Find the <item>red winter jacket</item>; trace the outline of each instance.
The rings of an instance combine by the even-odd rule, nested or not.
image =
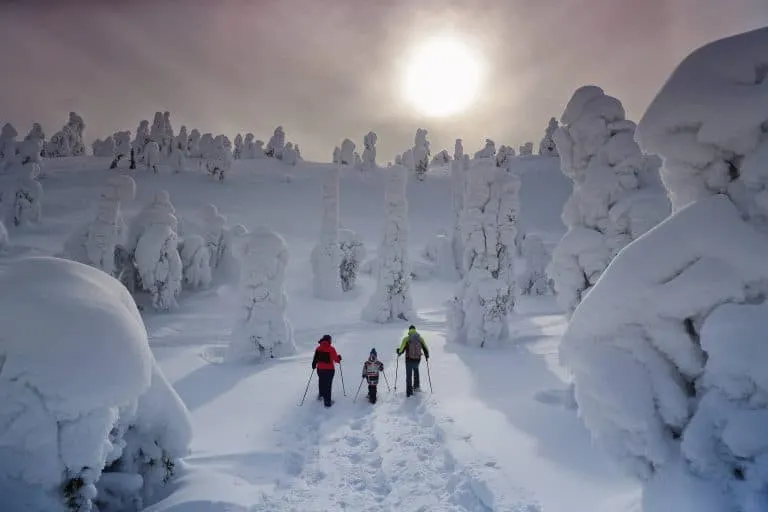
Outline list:
[[[334,363],[338,363],[341,361],[341,357],[336,351],[329,341],[321,341],[315,351],[314,358],[313,357],[312,367],[318,370],[335,370]]]

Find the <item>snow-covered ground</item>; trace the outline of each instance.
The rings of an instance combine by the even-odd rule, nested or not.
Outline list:
[[[403,364],[396,372],[395,350],[408,324],[372,324],[359,318],[376,285],[372,276],[362,275],[356,290],[335,301],[314,298],[310,255],[320,232],[323,171],[331,165],[300,163],[296,168],[268,159],[236,161],[224,182],[215,181],[191,160],[185,173],[135,171],[137,199],[120,204],[125,219],[133,218],[161,189],[169,192],[183,231],[194,231],[203,223],[204,206],[214,204],[227,219],[227,225],[266,226],[283,236],[290,251],[285,284],[288,296],[287,317],[292,325],[297,354],[257,365],[224,361],[238,306],[237,288],[219,277],[208,290],[181,293],[178,309],[165,313],[143,312],[151,347],[159,366],[190,410],[194,429],[190,454],[151,511],[324,510],[615,512],[639,510],[639,485],[623,477],[591,443],[590,436],[567,403],[566,374],[558,362],[557,349],[567,322],[552,298],[522,300],[509,326],[515,343],[501,349],[478,349],[446,344],[445,301],[450,298],[456,283],[416,280],[411,284],[416,323],[431,350],[430,368],[422,361],[422,393],[406,401]],[[97,200],[110,175],[108,158],[78,157],[45,161],[43,223],[10,230],[11,247],[0,259],[0,267],[16,256],[59,253],[75,228],[93,219]],[[560,170],[557,157],[522,157],[521,217],[525,231],[539,235],[550,250],[565,231],[559,215],[572,187]],[[371,257],[381,239],[384,210],[384,170],[364,173],[346,168],[340,178],[340,227],[354,230],[363,240]],[[411,260],[418,260],[425,245],[438,230],[452,230],[451,183],[448,171],[433,168],[423,182],[410,178],[407,189]],[[310,364],[317,339],[328,332],[344,361],[334,380],[335,406],[327,410],[315,401],[318,381],[313,376],[304,406],[298,406],[311,373]],[[381,401],[372,407],[361,397],[353,404],[362,362],[374,346],[385,366],[391,393],[380,383]]]

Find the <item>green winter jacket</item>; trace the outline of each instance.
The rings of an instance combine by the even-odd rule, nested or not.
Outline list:
[[[426,358],[429,359],[429,351],[423,337],[414,329],[409,329],[408,334],[403,338],[400,346],[397,351],[398,355],[406,353],[406,358],[408,358],[407,351],[411,335],[416,334],[418,337],[421,344],[421,348]],[[419,356],[416,360],[420,360]]]

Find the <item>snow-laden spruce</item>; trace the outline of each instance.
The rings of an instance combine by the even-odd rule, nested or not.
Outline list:
[[[451,161],[450,155],[446,149],[444,149],[439,152],[432,158],[431,163],[433,165],[439,166],[443,166],[448,165]]]
[[[64,257],[92,266],[116,277],[123,269],[116,266],[116,250],[118,246],[125,246],[127,241],[127,227],[121,212],[121,202],[132,200],[135,196],[136,186],[134,180],[125,174],[110,177],[102,193],[97,206],[96,217],[94,221],[78,228],[70,237],[65,244],[63,253]]]
[[[111,135],[104,139],[105,140],[97,139],[92,143],[92,153],[94,157],[104,158],[108,157],[112,158],[115,154],[115,144],[114,137]]]
[[[161,373],[150,350],[144,325],[133,300],[119,282],[100,271],[78,263],[54,258],[30,258],[12,263],[0,278],[0,299],[4,305],[0,313],[3,335],[0,341],[0,486],[4,509],[46,512],[89,510],[97,501],[101,512],[136,510],[152,504],[153,495],[174,475],[179,459],[186,455],[191,437],[191,425],[188,411]],[[30,319],[30,311],[42,317],[45,321]]]
[[[200,147],[201,135],[200,131],[197,129],[192,129],[190,133],[189,138],[187,145],[187,155],[191,158],[201,158],[202,156]]]
[[[427,139],[428,131],[425,129],[417,129],[414,140],[413,155],[415,177],[422,182],[425,178],[428,167],[430,154],[430,144]]]
[[[345,138],[342,142],[340,149],[339,156],[339,163],[346,165],[354,165],[354,156],[356,145],[351,139]]]
[[[16,183],[11,215],[12,225],[18,227],[40,222],[42,213],[43,188],[41,183],[37,180],[38,168],[34,165],[20,165],[18,164],[11,169],[17,171],[18,177]]]
[[[51,158],[74,156],[81,156],[85,154],[85,147],[83,139],[85,124],[82,118],[74,112],[70,112],[68,123],[58,132],[54,134],[51,138],[44,146],[44,152],[46,157]]]
[[[131,169],[135,169],[137,164],[144,161],[144,152],[146,147],[150,140],[150,135],[149,122],[146,120],[141,120],[137,129],[135,137],[132,143],[132,152]]]
[[[422,254],[425,259],[432,264],[423,268],[429,276],[438,276],[441,280],[455,281],[459,278],[453,251],[452,237],[442,231],[435,234],[429,241]],[[418,273],[416,268],[414,268],[414,274]]]
[[[244,140],[242,134],[238,133],[235,137],[234,141],[233,158],[234,160],[238,160],[242,158],[244,144]]]
[[[190,235],[183,238],[179,246],[179,251],[182,263],[182,268],[183,282],[192,289],[205,288],[209,286],[212,280],[210,258],[210,253],[205,240],[201,235]]]
[[[663,511],[666,502],[691,510],[732,510],[742,512],[764,510],[768,468],[765,432],[768,427],[768,383],[765,371],[768,360],[765,341],[768,285],[765,185],[768,174],[768,93],[764,80],[768,66],[768,28],[714,42],[695,51],[678,66],[651,104],[638,126],[638,138],[644,150],[659,154],[664,161],[663,180],[676,213],[621,251],[575,312],[562,341],[561,356],[574,374],[576,399],[584,421],[600,444],[632,474],[646,482],[646,499]]]
[[[220,213],[215,205],[209,204],[202,209],[203,233],[203,237],[210,256],[210,264],[213,269],[218,268],[224,253],[224,229],[227,220],[225,216]]]
[[[454,150],[454,157],[451,163],[452,210],[453,212],[453,227],[451,237],[452,252],[454,259],[454,265],[460,278],[463,277],[463,267],[462,263],[463,259],[464,249],[461,230],[461,217],[464,205],[464,197],[466,186],[466,177],[468,169],[465,162],[464,155],[463,143],[462,139],[456,139]]]
[[[278,126],[275,130],[267,145],[265,152],[266,156],[278,159],[282,159],[285,146],[285,133],[282,126]]]
[[[533,143],[531,142],[527,142],[525,143],[519,147],[519,155],[522,156],[528,156],[533,155]]]
[[[143,157],[147,170],[151,170],[156,175],[159,171],[159,167],[161,163],[161,149],[159,144],[155,140],[150,140],[144,148],[144,153]]]
[[[573,192],[563,208],[562,219],[568,230],[555,249],[548,271],[554,282],[559,302],[568,314],[572,313],[588,289],[593,286],[610,262],[621,249],[653,227],[669,214],[669,203],[658,179],[659,159],[643,155],[634,139],[635,124],[625,119],[624,108],[619,100],[606,94],[597,86],[584,86],[575,91],[562,116],[562,124],[554,134],[560,156],[562,170],[573,182]]]
[[[546,268],[551,258],[541,238],[533,233],[526,233],[522,239],[520,250],[524,267],[517,276],[517,293],[521,295],[528,295],[533,296],[548,295],[553,292],[551,281],[546,272]]]
[[[386,179],[385,198],[386,213],[383,238],[378,249],[376,271],[377,283],[375,292],[361,314],[364,320],[382,323],[398,320],[412,321],[416,316],[413,306],[411,294],[411,270],[408,251],[408,243],[409,231],[406,192],[407,177],[406,168],[401,165],[395,165],[386,169],[385,174]]]
[[[294,166],[297,165],[299,159],[298,154],[294,145],[292,142],[287,142],[284,149],[283,154],[283,162],[288,165]]]
[[[207,172],[212,176],[222,182],[231,169],[233,158],[232,159],[231,145],[228,139],[223,135],[218,135],[210,143],[210,150],[208,147],[208,142],[204,134],[203,138],[206,142],[201,141],[201,151],[203,151]],[[283,153],[284,147],[281,151],[281,159]]]
[[[475,153],[474,156],[475,159],[491,158],[495,157],[496,153],[496,146],[494,141],[490,139],[486,139],[484,147],[480,150]]]
[[[556,144],[553,135],[558,128],[559,124],[556,118],[552,117],[550,119],[543,138],[540,142],[538,154],[542,156],[559,156]]]
[[[341,282],[342,291],[347,292],[354,290],[356,285],[357,277],[361,264],[365,259],[367,254],[365,246],[361,238],[353,231],[349,229],[338,229],[339,245],[341,252],[341,261],[339,270]]]
[[[111,156],[113,159],[110,165],[110,169],[118,168],[119,162],[125,158],[131,159],[131,138],[129,131],[119,131],[102,143],[99,149],[105,153],[109,150],[112,150],[108,155],[104,154],[103,156]],[[93,148],[94,152],[94,156],[96,156],[96,144],[95,142]]]
[[[313,275],[313,293],[315,297],[323,299],[335,299],[340,297],[343,293],[340,272],[342,255],[339,243],[339,168],[335,166],[328,170],[322,185],[322,211],[320,232],[317,244],[312,251],[311,256]]]
[[[18,136],[18,132],[13,125],[9,123],[5,123],[0,131],[0,172],[15,162],[17,147],[16,137]]]
[[[229,359],[253,359],[260,360],[293,354],[296,349],[294,342],[292,329],[286,317],[287,297],[284,285],[286,268],[289,256],[287,245],[281,236],[265,227],[261,226],[241,237],[235,247],[235,251],[240,261],[240,283],[239,288],[240,304],[228,354]]]
[[[362,156],[362,170],[369,171],[377,168],[376,157],[377,153],[376,146],[378,139],[377,134],[371,130],[364,136],[364,150]]]
[[[464,247],[462,280],[449,304],[448,317],[448,332],[450,341],[481,347],[506,341],[508,337],[508,315],[514,305],[514,261],[516,254],[515,241],[518,235],[519,197],[520,180],[518,176],[496,166],[493,158],[484,158],[477,160],[469,172],[464,204],[461,229]]]

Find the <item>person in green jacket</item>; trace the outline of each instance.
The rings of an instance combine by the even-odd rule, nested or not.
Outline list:
[[[419,365],[421,360],[422,352],[427,360],[429,359],[429,350],[422,336],[416,330],[415,325],[409,325],[408,334],[403,338],[400,346],[396,351],[398,356],[405,354],[406,380],[406,396],[410,397],[414,391],[420,391]]]

